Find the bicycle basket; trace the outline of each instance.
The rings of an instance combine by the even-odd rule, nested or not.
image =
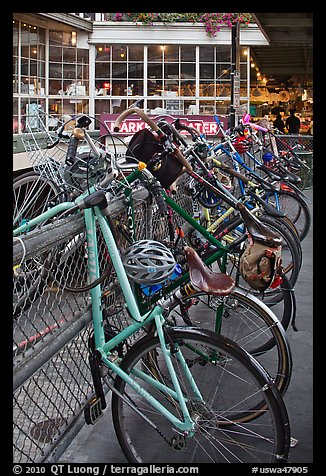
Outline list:
[[[100,143],[96,142],[96,147],[100,157],[95,156],[94,154],[87,144],[82,143],[78,148],[75,161],[71,166],[66,165],[64,168],[63,174],[66,184],[73,188],[82,191],[86,190],[90,186],[95,184],[104,176],[107,164],[105,158],[106,155],[104,147]]]
[[[273,283],[275,276],[275,272],[281,262],[281,246],[273,248],[261,243],[248,241],[246,244],[245,249],[240,258],[239,268],[242,278],[254,289],[260,291],[265,291]]]
[[[151,172],[161,184],[163,188],[169,188],[174,181],[178,178],[182,171],[183,166],[178,160],[177,158],[172,155],[165,152],[163,147],[157,140],[150,130],[146,129],[146,128],[134,134],[134,135],[130,141],[126,153],[126,161],[131,162],[141,161],[146,163],[157,154],[161,154],[159,162],[154,166],[148,166]]]

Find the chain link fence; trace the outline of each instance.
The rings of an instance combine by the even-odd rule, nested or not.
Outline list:
[[[84,224],[82,217],[71,216],[53,222],[14,240],[13,307],[13,376],[14,396],[13,403],[13,451],[15,463],[56,462],[84,423],[83,410],[94,391],[88,360],[88,348],[92,330],[89,292],[82,292],[78,289],[87,282],[87,249],[85,245]],[[164,241],[168,235],[166,218],[162,219],[146,190],[140,187],[138,191],[133,193],[135,208],[136,239],[150,238]],[[103,303],[111,328],[119,330],[130,323],[119,289],[116,285],[112,268],[102,284]],[[113,200],[109,204],[116,225],[127,226],[126,202],[122,198]],[[173,198],[192,214],[192,198],[183,193],[187,177]],[[104,246],[104,241],[99,232],[98,241],[101,259],[101,269],[104,273],[108,264],[108,256]],[[124,247],[127,243],[122,233],[118,245]]]

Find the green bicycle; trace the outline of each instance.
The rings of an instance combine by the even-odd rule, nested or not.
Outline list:
[[[89,416],[91,420],[106,407],[102,384],[102,378],[112,391],[112,414],[115,431],[124,454],[130,463],[172,462],[176,463],[203,462],[268,462],[283,463],[287,461],[289,451],[290,433],[286,409],[280,393],[262,366],[229,338],[201,328],[166,326],[166,303],[164,298],[144,314],[140,311],[107,218],[110,213],[107,199],[104,190],[90,190],[88,194],[71,202],[59,204],[15,230],[14,235],[20,237],[14,247],[24,247],[15,256],[14,264],[23,258],[28,259],[35,226],[66,211],[75,212],[77,218],[82,210],[85,222],[88,252],[88,268],[90,280],[95,281],[99,278],[98,252],[96,235],[98,223],[112,261],[130,318],[130,324],[120,332],[114,332],[110,327],[110,322],[104,319],[101,305],[101,284],[94,287],[90,290],[94,336],[90,349],[90,360],[96,395],[89,408]],[[155,332],[146,333],[124,352],[123,345],[131,336],[148,327],[149,323],[155,323]],[[216,277],[220,278],[212,291],[216,296],[224,293],[225,275],[219,273]],[[41,228],[42,236],[53,233],[51,223]],[[140,428],[143,435],[139,439]]]

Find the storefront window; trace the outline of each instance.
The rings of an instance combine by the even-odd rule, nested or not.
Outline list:
[[[75,47],[74,45],[72,32],[49,31],[49,95],[76,96],[85,96],[89,94],[89,50]],[[74,104],[73,99],[71,99],[71,104]]]
[[[18,121],[18,98],[13,98],[13,133],[16,134],[19,132]]]
[[[96,45],[95,78],[96,95],[98,99],[95,106],[96,114],[101,110],[100,101],[100,97],[112,96],[116,96],[118,99],[111,101],[105,100],[104,108],[110,112],[121,112],[125,106],[126,102],[117,97],[140,96],[144,95],[144,45],[105,45]]]
[[[35,95],[45,95],[45,29],[26,23],[21,23],[21,45],[20,56],[21,72],[20,93],[26,95],[34,96]],[[18,53],[18,48],[15,49]]]
[[[20,113],[26,114],[26,105],[32,101],[20,101],[24,96],[37,98],[32,102],[39,104],[38,97],[48,93],[50,113],[61,114],[70,114],[88,111],[90,99],[94,96],[94,110],[97,117],[103,112],[112,113],[120,113],[138,97],[145,97],[146,112],[154,114],[204,114],[225,113],[229,105],[231,90],[230,61],[230,45],[179,45],[163,44],[148,45],[136,44],[95,44],[95,82],[90,91],[89,72],[93,65],[89,66],[89,48],[79,48],[76,39],[77,32],[48,30],[49,42],[46,46],[46,29],[16,21],[14,25],[13,60],[13,88],[19,99],[17,104],[18,118],[15,123],[20,122]],[[247,58],[240,63],[241,84],[241,96],[246,95],[247,77]],[[45,56],[48,57],[48,78],[45,78]]]
[[[18,77],[18,55],[19,35],[18,22],[14,20],[13,23],[13,93],[18,93],[19,78]]]

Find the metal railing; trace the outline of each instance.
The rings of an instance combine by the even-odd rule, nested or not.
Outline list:
[[[80,285],[86,278],[86,265],[85,246],[79,246],[70,258],[63,262],[57,257],[62,256],[62,250],[73,242],[74,238],[83,236],[84,219],[72,216],[52,222],[23,236],[24,248],[19,239],[15,240],[13,252],[14,275],[13,376],[14,397],[13,412],[13,449],[15,463],[56,462],[84,423],[83,410],[93,393],[93,384],[88,362],[88,346],[92,331],[89,293],[67,291],[66,286]],[[137,239],[148,238],[163,240],[167,235],[167,223],[163,220],[147,191],[141,187],[134,193],[136,234]],[[121,297],[109,292],[102,298],[110,324],[117,329],[125,327],[130,321]],[[116,197],[108,204],[115,222],[127,223],[125,199]],[[184,194],[182,183],[174,199],[192,214],[192,199]],[[115,279],[113,271],[104,281],[102,289],[111,289]],[[105,262],[106,253],[103,249],[100,255]],[[53,268],[50,262],[61,263]],[[119,245],[125,246],[123,237]],[[101,235],[98,242],[101,249]]]

